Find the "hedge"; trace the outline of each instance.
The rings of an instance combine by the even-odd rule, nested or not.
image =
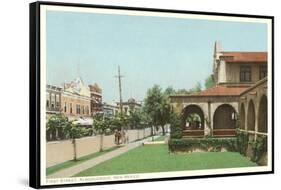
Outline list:
[[[238,150],[237,143],[237,139],[236,137],[232,137],[230,138],[190,138],[174,139],[170,139],[168,143],[169,149],[172,152],[192,152],[198,149],[205,151],[212,152],[219,152],[223,150],[224,149],[227,151],[231,151],[233,152]]]

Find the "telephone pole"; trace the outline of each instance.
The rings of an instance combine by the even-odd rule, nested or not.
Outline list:
[[[122,117],[123,113],[123,109],[122,96],[122,89],[121,78],[125,77],[121,75],[120,72],[120,67],[118,64],[118,75],[114,77],[118,78],[119,88],[119,99],[120,97],[119,107],[121,115]]]
[[[119,104],[121,119],[122,121],[123,115],[123,108],[122,95],[122,91],[121,78],[125,76],[122,76],[120,73],[120,67],[118,64],[118,75],[114,77],[118,78],[119,88],[119,96],[120,100]],[[121,130],[121,138],[122,143],[126,143],[126,140],[124,128],[123,124],[122,123]]]

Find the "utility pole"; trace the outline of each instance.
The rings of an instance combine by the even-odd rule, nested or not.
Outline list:
[[[119,103],[119,107],[121,115],[122,117],[123,113],[123,109],[122,96],[122,91],[121,78],[125,76],[122,76],[120,73],[120,67],[118,64],[118,75],[114,77],[118,78],[119,88],[119,96],[120,100]]]
[[[122,91],[121,78],[125,76],[122,76],[120,73],[120,67],[118,64],[118,75],[114,77],[118,78],[119,88],[119,96],[120,100],[119,104],[121,119],[123,118],[123,110],[122,95]],[[123,124],[121,127],[121,135],[122,143],[125,143],[126,141],[126,139]]]

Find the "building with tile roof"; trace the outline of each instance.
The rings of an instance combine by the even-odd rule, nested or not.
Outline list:
[[[194,93],[187,95],[173,95],[169,97],[172,105],[177,112],[182,114],[185,121],[184,127],[184,136],[189,137],[214,136],[235,136],[236,132],[235,132],[238,125],[247,126],[252,126],[251,131],[254,127],[253,133],[258,133],[258,125],[257,121],[259,116],[256,110],[259,108],[260,98],[263,97],[267,97],[267,93],[265,89],[267,85],[267,52],[246,52],[224,51],[220,42],[216,42],[214,47],[213,72],[213,78],[215,82],[215,86],[196,93]],[[250,89],[254,89],[256,95],[252,92],[246,95],[253,102],[255,107],[253,115],[249,120],[245,119],[240,123],[238,123],[238,116],[241,115],[241,105],[245,107],[242,109],[248,109],[249,99],[245,102],[241,96]],[[241,118],[247,118],[247,110],[243,110],[245,114]],[[195,115],[197,116],[196,122],[193,122],[191,118]],[[254,118],[255,123],[248,122]],[[260,125],[261,130],[266,127]],[[254,110],[250,108],[252,112]],[[263,119],[263,125],[265,123]],[[247,130],[247,127],[243,128]]]

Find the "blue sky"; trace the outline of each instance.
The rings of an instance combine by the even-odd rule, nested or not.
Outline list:
[[[188,89],[193,87],[197,81],[201,82],[203,87],[205,78],[212,73],[212,62],[214,43],[217,40],[221,41],[224,51],[267,51],[267,24],[198,20],[173,18],[117,15],[89,13],[83,13],[47,11],[47,83],[57,85],[70,81],[80,75],[86,84],[91,84],[98,83],[103,90],[103,97],[104,101],[110,102],[118,100],[118,86],[117,79],[114,77],[117,73],[118,64],[121,68],[121,73],[125,76],[122,80],[123,84],[123,99],[126,100],[131,97],[141,100],[145,97],[146,91],[155,84],[159,84],[163,89],[171,85],[174,89],[184,88]]]

